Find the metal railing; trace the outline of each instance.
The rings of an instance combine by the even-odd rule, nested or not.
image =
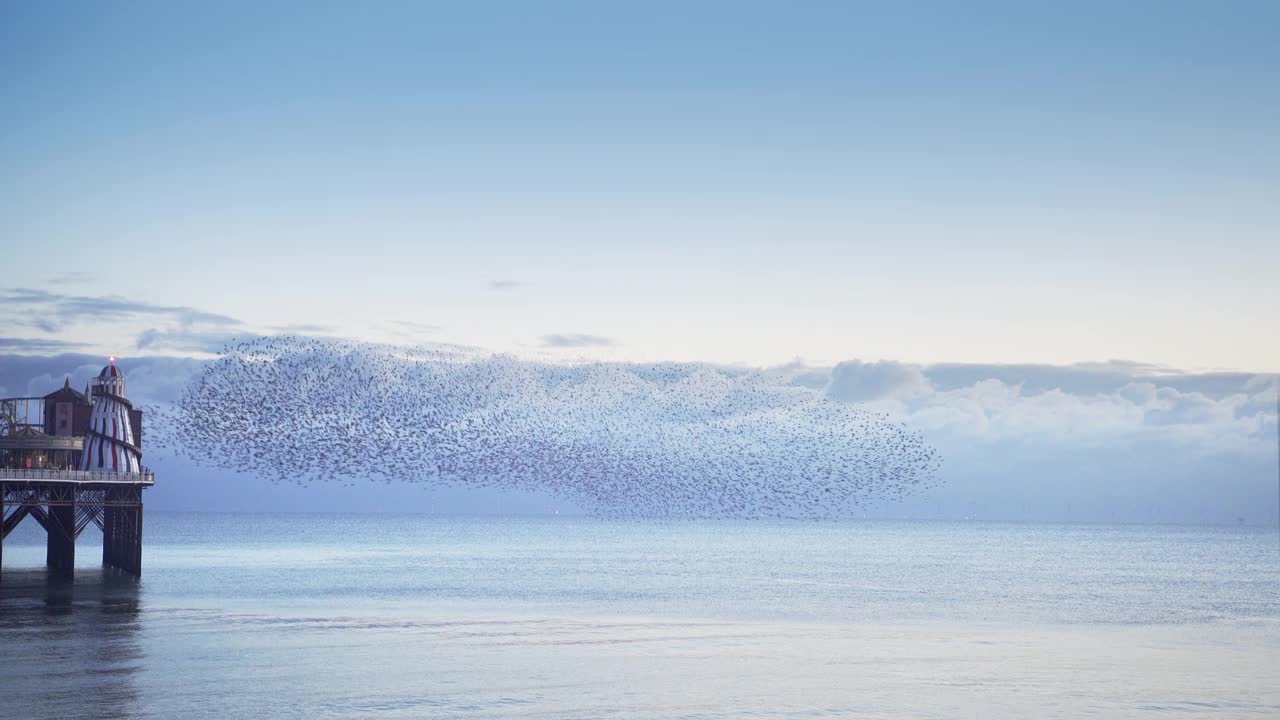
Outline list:
[[[0,480],[11,481],[64,481],[86,483],[151,484],[155,483],[153,471],[148,470],[138,473],[128,473],[101,471],[86,471],[39,469],[20,469],[0,468]]]

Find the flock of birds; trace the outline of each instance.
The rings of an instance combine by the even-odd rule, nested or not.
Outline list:
[[[296,336],[277,336],[231,345],[192,380],[177,403],[163,410],[149,441],[202,463],[303,485],[317,481],[399,481],[530,490],[561,496],[596,514],[614,517],[840,517],[936,484],[940,458],[919,436],[879,414],[835,401],[762,372],[697,364],[547,363],[444,347],[401,347]]]

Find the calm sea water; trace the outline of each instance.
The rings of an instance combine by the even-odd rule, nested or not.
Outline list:
[[[43,570],[43,534],[30,520],[6,540],[0,590],[0,702],[5,718],[92,718],[705,718],[1280,717],[1280,545],[1274,529],[896,522],[820,523],[709,522],[629,523],[575,519],[488,519],[405,516],[152,514],[148,514],[143,578],[138,581],[100,570],[96,532],[88,529],[78,548],[80,569],[73,583],[48,579]]]

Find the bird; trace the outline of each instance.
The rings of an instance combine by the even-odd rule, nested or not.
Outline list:
[[[229,343],[183,390],[176,403],[152,409],[155,446],[200,463],[235,472],[254,473],[271,482],[292,484],[390,482],[543,491],[569,500],[597,515],[625,519],[678,518],[839,518],[939,486],[942,457],[920,434],[882,414],[824,396],[819,390],[790,384],[773,372],[699,363],[549,362],[441,345],[396,346],[333,338],[280,335]]]

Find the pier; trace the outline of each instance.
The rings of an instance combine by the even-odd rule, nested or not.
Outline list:
[[[155,475],[141,464],[142,414],[124,397],[125,380],[112,359],[83,394],[71,388],[69,379],[62,388],[42,397],[0,398],[0,569],[3,565],[5,538],[29,516],[47,532],[46,564],[52,574],[71,575],[74,570],[77,538],[92,523],[102,531],[102,565],[135,576],[141,576],[143,537],[143,492],[155,484]]]
[[[47,533],[46,563],[51,572],[70,575],[75,564],[76,541],[89,524],[95,524],[103,532],[102,565],[136,576],[141,574],[142,560],[143,490],[155,484],[152,472],[130,473],[55,470],[0,469],[0,516],[4,519],[0,535],[0,566],[2,566],[4,538],[27,517],[32,517]]]

